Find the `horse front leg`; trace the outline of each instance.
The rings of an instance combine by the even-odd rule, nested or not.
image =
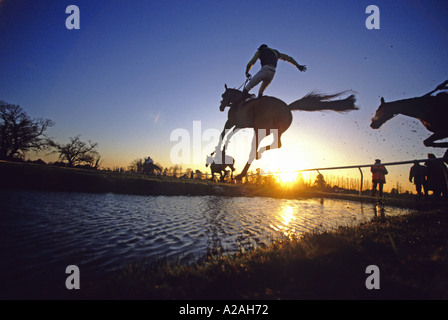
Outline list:
[[[435,133],[425,140],[424,141],[424,145],[430,147],[435,147],[448,148],[448,142],[439,142],[441,143],[434,142],[437,140],[443,139],[447,137],[447,135],[445,134],[439,134]],[[443,160],[448,166],[448,149],[443,156]]]
[[[257,158],[258,154],[257,150],[258,148],[258,135],[257,130],[255,130],[255,134],[253,138],[251,152],[250,152],[248,161],[245,166],[243,170],[240,174],[235,177],[236,180],[241,181],[243,177],[245,177],[247,174],[249,168],[254,160]]]
[[[224,147],[222,153],[223,158],[225,164],[225,151],[227,148],[231,138],[233,137],[233,135],[237,133],[240,129],[240,128],[233,127],[232,131],[230,131],[224,144]]]
[[[435,147],[448,148],[448,142],[435,142],[435,141],[443,139],[447,137],[448,135],[446,134],[434,133],[434,134],[430,136],[430,137],[424,140],[424,145],[428,147]]]
[[[243,177],[247,176],[247,174],[248,170],[251,165],[251,163],[249,162],[247,162],[243,170],[239,175],[235,176],[235,180],[240,181],[241,181]]]
[[[223,131],[221,132],[218,144],[215,149],[216,155],[217,153],[218,155],[222,148],[222,145],[224,138],[234,126],[229,120],[227,120],[224,127]],[[225,146],[227,145],[230,138],[229,135],[226,140]],[[231,131],[230,133],[232,133]]]

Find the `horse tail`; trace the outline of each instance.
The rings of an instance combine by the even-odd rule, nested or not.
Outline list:
[[[351,95],[344,99],[340,99],[334,100],[335,98],[339,98],[340,96],[345,94],[350,91],[344,91],[339,93],[333,94],[320,94],[313,92],[311,92],[302,98],[290,104],[289,105],[290,110],[317,111],[326,110],[331,110],[339,112],[343,112],[353,110],[358,110],[358,107],[355,106],[356,98],[354,94]]]

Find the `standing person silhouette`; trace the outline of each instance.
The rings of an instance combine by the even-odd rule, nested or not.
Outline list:
[[[437,160],[435,155],[431,153],[428,153],[428,159],[431,160],[426,162],[427,174],[427,189],[433,191],[433,195],[436,200],[442,195],[447,196],[448,187],[447,186],[448,170],[446,166],[442,160]]]
[[[293,58],[274,49],[270,48],[265,44],[262,44],[258,49],[253,57],[247,65],[245,74],[247,78],[251,77],[249,73],[250,70],[259,58],[262,69],[255,74],[247,84],[243,90],[241,97],[235,104],[239,104],[240,103],[249,97],[249,91],[261,82],[262,83],[259,89],[258,98],[262,97],[264,91],[272,81],[276,71],[277,63],[279,59],[290,63],[297,67],[301,71],[303,72],[307,70],[306,66],[298,64]]]
[[[426,177],[427,173],[426,172],[427,170],[425,166],[420,165],[418,161],[414,161],[414,165],[411,167],[409,175],[409,180],[411,183],[414,182],[416,189],[418,197],[422,196],[422,186],[426,197],[428,192],[426,182]]]
[[[375,163],[372,167],[371,165],[372,179],[373,186],[372,191],[372,196],[376,196],[377,188],[378,186],[379,196],[380,197],[384,196],[383,195],[383,186],[386,181],[385,177],[388,173],[388,172],[384,165],[381,164],[381,160],[376,158]]]

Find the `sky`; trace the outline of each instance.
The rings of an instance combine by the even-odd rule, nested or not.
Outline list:
[[[214,141],[206,141],[204,133],[222,131],[228,113],[218,109],[225,84],[238,88],[245,80],[244,69],[258,47],[264,43],[294,58],[309,69],[303,74],[290,64],[280,61],[273,81],[264,93],[291,103],[313,90],[328,94],[350,89],[356,92],[358,110],[347,113],[294,111],[292,124],[283,137],[282,149],[266,152],[250,169],[260,168],[265,171],[292,170],[373,163],[376,158],[389,162],[426,158],[428,151],[442,157],[445,150],[424,147],[423,142],[430,134],[417,120],[399,115],[376,130],[369,128],[370,121],[383,96],[388,101],[421,96],[448,79],[448,1],[378,1],[251,1],[228,1],[70,0],[46,1],[0,0],[0,100],[19,105],[32,117],[44,117],[56,122],[46,133],[58,142],[68,142],[70,137],[81,135],[81,139],[96,141],[105,167],[126,167],[135,159],[149,156],[166,167],[174,165],[172,151],[182,140],[172,138],[172,133],[179,129],[190,134],[191,145],[199,141],[200,157],[194,157],[192,148],[190,163],[181,163],[182,167],[206,171],[205,156],[214,150]],[[399,182],[406,188],[413,188],[407,181],[410,166],[389,167],[387,189]],[[68,30],[66,9],[70,4],[79,7],[80,28]],[[366,29],[367,6],[373,4],[379,8],[379,29]],[[241,171],[247,160],[249,149],[233,142],[237,171]],[[258,61],[251,71],[252,75],[261,68]],[[249,135],[249,131],[243,131],[233,137]],[[52,158],[41,153],[37,157]],[[205,158],[198,164],[197,158]]]

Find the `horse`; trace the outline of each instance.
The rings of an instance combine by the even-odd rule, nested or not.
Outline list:
[[[162,168],[161,168],[153,163],[151,162],[145,162],[142,166],[142,171],[144,175],[154,175],[154,172],[157,171],[162,172]]]
[[[231,136],[236,133],[239,129],[248,128],[253,128],[255,132],[253,146],[248,161],[243,170],[235,179],[240,180],[247,175],[247,172],[254,158],[259,159],[264,151],[282,147],[281,136],[290,126],[292,122],[292,111],[296,110],[309,111],[315,111],[330,110],[341,112],[359,109],[355,105],[356,98],[352,93],[348,98],[337,100],[332,100],[348,92],[344,91],[339,93],[329,95],[319,94],[312,92],[300,99],[288,105],[280,99],[269,96],[264,96],[247,100],[235,105],[234,101],[241,101],[242,90],[234,89],[230,89],[225,84],[225,89],[219,109],[222,113],[228,105],[230,108],[228,112],[228,118],[225,124],[216,150],[221,150],[221,145],[225,135],[228,134],[226,142],[222,151],[224,156],[226,148]],[[274,139],[273,143],[259,152],[258,147],[261,140],[273,133]],[[259,136],[266,134],[260,141]]]
[[[398,114],[405,115],[420,120],[426,129],[434,134],[423,141],[424,145],[428,147],[435,147],[448,148],[448,142],[434,142],[448,137],[448,127],[447,123],[448,113],[448,93],[441,92],[434,96],[431,95],[437,91],[448,89],[448,80],[430,92],[420,97],[387,102],[381,96],[380,105],[376,111],[375,115],[371,120],[371,128],[376,129],[380,128],[383,124]],[[448,151],[445,155],[447,157]]]
[[[233,181],[233,173],[235,170],[234,166],[235,162],[234,158],[228,155],[225,155],[224,162],[222,160],[220,161],[214,157],[213,156],[215,152],[212,152],[210,156],[207,156],[206,161],[206,166],[207,168],[210,164],[211,174],[211,179],[213,182],[215,173],[219,173],[221,177],[219,181],[223,182],[227,172],[225,170],[228,166],[231,170],[231,178]]]

